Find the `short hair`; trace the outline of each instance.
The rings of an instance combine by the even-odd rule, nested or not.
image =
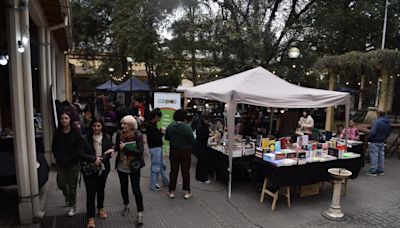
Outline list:
[[[187,116],[187,111],[183,109],[180,109],[176,110],[173,116],[174,121],[185,121]]]
[[[125,123],[131,125],[133,128],[134,129],[136,130],[138,128],[138,124],[135,118],[136,117],[134,117],[131,115],[127,115],[125,116],[121,119],[120,123]]]
[[[162,117],[162,113],[160,109],[158,108],[155,109],[150,112],[150,117],[149,115],[150,120],[153,120],[156,116],[157,118],[157,116],[161,118]]]

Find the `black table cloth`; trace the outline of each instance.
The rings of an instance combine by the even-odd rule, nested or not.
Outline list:
[[[288,186],[297,186],[313,184],[320,182],[328,181],[332,180],[332,178],[328,171],[329,168],[344,168],[352,172],[351,179],[356,178],[361,168],[361,158],[345,159],[340,159],[331,161],[323,162],[305,163],[307,164],[301,165],[287,166],[277,167],[259,158],[255,157],[253,161],[257,171],[263,175],[268,178],[269,187],[268,188],[273,190],[277,190],[281,187]]]

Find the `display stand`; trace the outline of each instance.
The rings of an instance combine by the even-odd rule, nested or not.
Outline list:
[[[337,221],[342,221],[346,220],[346,218],[344,214],[341,210],[340,200],[341,196],[341,186],[344,180],[345,180],[351,176],[352,174],[353,173],[345,169],[339,168],[330,168],[332,169],[328,169],[328,171],[334,179],[334,189],[333,194],[332,201],[328,210],[322,212],[323,217],[324,217],[330,220]]]

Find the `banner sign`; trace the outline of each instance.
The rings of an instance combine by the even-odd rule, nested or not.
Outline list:
[[[162,113],[162,117],[160,121],[159,121],[157,125],[160,129],[161,127],[165,128],[171,123],[173,122],[173,115],[175,111],[181,108],[181,94],[179,93],[171,93],[159,92],[155,92],[154,95],[154,108],[158,108],[160,109]],[[165,154],[169,154],[169,142],[164,140],[163,146],[163,150]]]

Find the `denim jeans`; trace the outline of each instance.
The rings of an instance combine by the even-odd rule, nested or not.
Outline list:
[[[169,185],[169,180],[167,175],[166,174],[166,168],[163,157],[162,148],[163,147],[157,147],[153,148],[149,148],[149,151],[151,155],[151,166],[150,185],[150,189],[155,190],[156,190],[156,185],[158,182],[159,173],[160,175],[161,173],[161,177],[164,188],[165,187]]]
[[[371,164],[370,167],[370,172],[373,173],[384,172],[384,160],[385,156],[384,149],[384,143],[370,143],[369,148]]]

